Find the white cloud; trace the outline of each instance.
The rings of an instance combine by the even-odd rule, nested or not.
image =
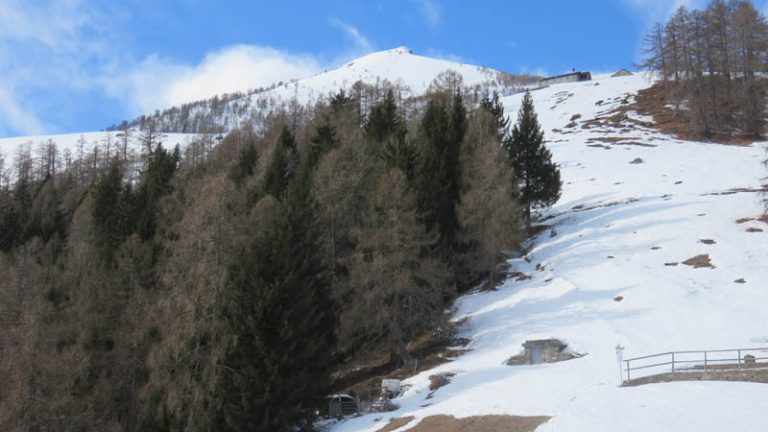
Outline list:
[[[0,85],[0,116],[5,120],[12,131],[8,131],[7,133],[26,135],[36,135],[41,134],[44,130],[42,122],[28,110],[18,104],[12,93]],[[0,133],[3,133],[2,123],[0,125]]]
[[[318,56],[294,54],[269,47],[256,45],[235,45],[210,53],[197,65],[187,65],[153,55],[148,57],[126,72],[104,78],[102,82],[109,95],[127,103],[132,111],[138,114],[198,100],[206,99],[218,94],[266,87],[276,82],[308,77],[372,51],[374,46],[367,37],[355,27],[338,19],[331,19],[328,24],[340,29],[352,44],[350,49],[329,61],[323,61]]]
[[[624,0],[624,2],[641,14],[649,25],[658,22],[662,22],[668,19],[679,7],[683,6],[687,8],[705,8],[709,0]]]
[[[341,29],[354,45],[354,52],[359,55],[368,53],[372,51],[373,47],[370,41],[355,27],[336,18],[330,20],[331,25]]]
[[[420,12],[425,21],[428,26],[434,29],[438,26],[441,20],[441,12],[439,7],[435,0],[413,0],[417,3]]]
[[[55,126],[41,120],[64,102],[71,105],[82,91],[120,101],[128,112],[115,113],[115,116],[136,115],[192,101],[209,98],[217,94],[242,91],[296,78],[307,77],[374,50],[371,41],[354,26],[339,20],[331,20],[330,25],[340,29],[349,41],[350,48],[336,57],[300,55],[260,45],[232,45],[206,54],[199,62],[191,63],[157,55],[136,58],[125,37],[114,24],[115,20],[126,19],[119,7],[89,0],[0,0],[0,135],[57,132]]]
[[[310,76],[323,70],[315,57],[289,54],[272,48],[252,45],[234,45],[209,54],[197,65],[190,66],[153,56],[147,58],[131,71],[105,81],[105,85],[110,95],[123,99],[136,112],[147,112],[188,102],[209,98],[215,95],[269,86],[275,82]]]
[[[41,132],[45,122],[39,119],[42,104],[54,104],[49,98],[40,96],[49,90],[62,88],[83,89],[94,88],[94,75],[103,69],[103,59],[112,41],[103,9],[94,5],[87,5],[81,0],[0,0],[0,94],[0,131],[4,134],[24,134]]]

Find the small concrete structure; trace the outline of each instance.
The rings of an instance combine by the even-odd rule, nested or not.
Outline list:
[[[557,339],[546,339],[542,340],[531,340],[527,341],[522,345],[524,349],[523,353],[514,356],[507,360],[507,365],[532,365],[544,363],[552,363],[569,360],[580,357],[581,355],[567,351],[567,345]]]
[[[592,77],[590,72],[574,71],[571,73],[549,77],[542,79],[539,83],[540,87],[544,87],[549,85],[570,82],[591,81]]]
[[[632,72],[626,69],[622,69],[610,76],[613,77],[617,77],[630,76],[634,75]]]

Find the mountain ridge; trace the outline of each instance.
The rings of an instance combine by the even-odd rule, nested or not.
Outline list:
[[[477,92],[497,92],[502,95],[509,95],[538,82],[539,77],[527,75],[515,75],[482,66],[461,63],[414,54],[406,45],[392,49],[374,52],[352,60],[335,69],[322,72],[307,78],[274,83],[269,87],[213,96],[209,99],[187,103],[140,116],[121,125],[136,128],[145,128],[151,123],[159,130],[166,133],[224,133],[246,124],[261,125],[269,114],[281,109],[288,109],[293,104],[309,106],[342,90],[366,92],[375,97],[385,88],[395,88],[403,100],[423,95],[442,73],[452,71],[461,76],[464,86]],[[121,124],[106,128],[111,131],[118,130]],[[374,88],[365,90],[358,82]]]

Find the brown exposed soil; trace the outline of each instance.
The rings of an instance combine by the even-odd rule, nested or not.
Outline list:
[[[455,373],[443,373],[437,374],[429,376],[430,381],[430,385],[429,390],[434,391],[450,383],[452,377],[455,376]]]
[[[405,417],[392,419],[382,428],[376,431],[379,432],[391,432],[401,427],[406,425],[416,418],[412,416]]]
[[[696,256],[695,256],[684,261],[683,260],[683,264],[697,268],[716,268],[711,262],[710,256],[707,254],[701,254]]]
[[[458,419],[452,416],[438,415],[425,418],[412,428],[406,429],[405,432],[523,432],[532,432],[539,426],[547,422],[551,417],[542,416],[528,417],[501,415],[494,415],[467,417]],[[398,428],[390,428],[390,424],[401,421],[400,419],[392,419],[389,424],[376,432],[392,432]],[[402,420],[409,419],[397,427],[402,427],[412,421],[413,417],[407,417]]]
[[[381,379],[390,378],[403,380],[421,372],[451,361],[468,351],[464,348],[471,340],[464,338],[459,338],[449,335],[443,336],[425,335],[406,346],[410,353],[417,361],[415,367],[404,368],[392,362],[388,354],[381,353],[377,355],[373,355],[365,361],[361,360],[356,361],[357,366],[354,370],[344,371],[337,373],[333,390],[337,392],[347,392],[357,389],[378,388],[381,384]],[[456,327],[460,327],[463,323],[457,323]]]
[[[592,137],[587,139],[587,143],[603,143],[617,145],[628,145],[646,147],[657,147],[656,145],[645,143],[639,142],[640,138],[636,137],[614,136],[601,136],[599,137]],[[588,146],[611,148],[609,146],[605,146],[598,144],[588,144]]]
[[[740,218],[735,221],[737,224],[741,224],[752,221],[758,221],[766,223],[768,223],[768,215],[762,215],[764,216],[756,217],[744,217]]]
[[[446,373],[436,374],[429,376],[430,384],[429,388],[430,392],[426,398],[427,399],[431,399],[436,391],[440,388],[450,384],[451,378],[455,376],[455,373],[448,372]]]
[[[685,120],[676,115],[674,111],[668,107],[663,83],[657,83],[649,88],[639,91],[633,103],[626,107],[622,107],[619,109],[631,109],[642,115],[653,117],[654,121],[653,128],[662,132],[670,134],[681,140],[701,141],[705,140],[710,142],[733,145],[749,145],[758,140],[751,136],[726,132],[715,132],[706,138],[689,132],[689,128]]]

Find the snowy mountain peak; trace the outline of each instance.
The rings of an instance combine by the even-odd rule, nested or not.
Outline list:
[[[401,46],[399,47],[394,49],[390,51],[391,53],[398,54],[413,54],[413,52],[409,47],[405,46]]]
[[[496,91],[502,95],[509,95],[522,89],[530,80],[518,80],[503,72],[476,65],[460,63],[417,55],[408,46],[401,46],[393,49],[371,53],[351,61],[336,69],[326,71],[308,78],[273,85],[268,88],[250,91],[244,94],[235,94],[170,108],[154,116],[156,124],[165,132],[181,132],[185,133],[207,131],[226,132],[247,123],[257,126],[274,110],[283,108],[294,101],[301,105],[310,105],[343,89],[348,91],[358,82],[379,87],[396,86],[403,98],[422,96],[442,73],[451,71],[461,76],[464,86],[478,90]],[[138,127],[140,123],[137,119],[130,126]]]

